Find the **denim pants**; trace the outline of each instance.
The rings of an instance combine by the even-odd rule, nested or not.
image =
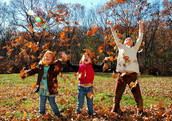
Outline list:
[[[52,109],[55,114],[55,115],[59,116],[60,114],[59,110],[55,101],[55,96],[46,96],[40,95],[40,99],[39,108],[39,113],[43,115],[43,114],[47,113],[45,112],[47,97],[49,102],[49,103]]]
[[[80,115],[81,111],[82,107],[83,107],[85,95],[86,97],[88,110],[88,114],[91,115],[93,115],[93,98],[91,99],[86,95],[91,92],[93,93],[93,86],[89,87],[78,86],[78,94],[79,92],[78,97],[77,111]]]

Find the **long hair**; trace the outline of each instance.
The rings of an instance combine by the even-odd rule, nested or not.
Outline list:
[[[55,58],[55,54],[51,51],[47,50],[40,61],[39,64],[45,65],[44,59],[46,58],[44,57],[48,54],[51,54],[52,58],[53,58],[52,63],[56,60]]]
[[[91,58],[91,62],[93,63],[93,59],[94,58],[90,57],[89,53],[85,52],[82,56],[80,61],[79,64],[83,63],[83,58],[86,54],[87,55]]]

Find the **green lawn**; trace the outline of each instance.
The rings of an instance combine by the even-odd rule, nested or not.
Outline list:
[[[46,118],[39,115],[39,95],[34,93],[35,88],[34,90],[33,86],[35,82],[36,84],[37,75],[29,77],[24,80],[20,80],[19,74],[1,74],[0,77],[0,120],[27,120],[25,119],[32,120],[36,120],[42,118],[54,120],[57,118],[53,116],[53,113],[48,103],[47,104],[47,114]],[[172,103],[172,77],[159,77],[144,75],[139,76],[139,81],[144,102],[144,110],[149,113],[149,117],[143,117],[143,119],[149,118],[154,119],[170,118],[168,116],[172,115],[172,114],[169,114],[171,108],[170,107]],[[114,88],[116,83],[116,77],[114,80],[111,73],[95,73],[94,86],[94,106],[95,118],[102,119],[102,120],[106,119],[110,119],[113,117],[110,111],[112,104],[114,92]],[[76,117],[77,93],[77,89],[78,81],[73,73],[62,73],[62,77],[58,76],[59,86],[59,93],[56,97],[56,101],[59,108],[63,116],[69,120],[74,119],[75,121]],[[135,118],[136,107],[134,99],[130,90],[127,86],[121,101],[121,106],[122,110],[126,111],[126,114],[133,118]],[[86,110],[86,105],[84,105],[83,115],[82,120],[86,120],[87,113]],[[125,120],[128,118],[125,116],[121,118]],[[135,113],[130,113],[133,111]],[[161,115],[165,114],[165,116]]]

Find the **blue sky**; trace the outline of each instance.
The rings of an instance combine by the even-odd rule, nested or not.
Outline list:
[[[84,5],[89,8],[93,7],[95,5],[99,5],[100,3],[100,5],[104,4],[108,1],[111,1],[109,0],[56,0],[61,2],[64,3],[81,3],[79,4]],[[9,0],[0,0],[1,1],[9,3]],[[154,1],[157,1],[155,0],[148,0],[149,3],[150,1],[150,3]],[[164,0],[159,0],[161,2]]]

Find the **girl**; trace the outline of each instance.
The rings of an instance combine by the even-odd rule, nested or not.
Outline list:
[[[93,85],[94,75],[94,71],[95,69],[100,71],[100,69],[101,71],[108,58],[106,58],[104,59],[104,63],[100,64],[102,65],[97,65],[93,63],[93,59],[90,57],[89,53],[85,52],[87,53],[84,53],[80,61],[79,67],[78,65],[75,65],[71,64],[69,60],[67,60],[67,62],[68,66],[72,68],[73,69],[78,69],[78,78],[79,82],[78,89],[78,96],[77,113],[80,114],[81,112],[81,110],[83,106],[84,102],[84,98],[86,97],[87,102],[88,112],[89,116],[92,116],[93,114]]]
[[[133,47],[133,42],[131,38],[126,38],[124,42],[124,44],[120,43],[119,39],[115,30],[113,27],[112,23],[109,23],[113,36],[119,51],[118,56],[117,62],[117,66],[116,71],[120,73],[118,73],[117,83],[116,85],[113,103],[112,112],[115,112],[119,114],[122,114],[122,112],[120,108],[120,102],[122,95],[125,90],[127,84],[128,84],[131,90],[135,100],[137,104],[137,113],[138,115],[142,115],[143,109],[143,100],[142,98],[140,89],[139,84],[136,80],[137,80],[137,73],[139,73],[139,67],[137,59],[137,52],[141,44],[143,36],[143,21],[140,21],[138,22],[139,26],[139,36],[137,40],[135,45]]]
[[[46,113],[45,110],[46,106],[45,108],[47,98],[52,109],[55,114],[55,115],[60,116],[60,113],[58,108],[55,102],[55,96],[56,96],[58,92],[57,87],[58,89],[57,76],[62,68],[62,62],[59,60],[55,60],[55,56],[53,52],[51,51],[46,51],[42,59],[36,67],[32,69],[25,71],[23,75],[20,75],[22,79],[27,78],[25,77],[33,75],[37,73],[38,73],[37,86],[37,90],[34,92],[38,92],[38,93],[40,96],[39,109],[39,113],[43,115]]]

